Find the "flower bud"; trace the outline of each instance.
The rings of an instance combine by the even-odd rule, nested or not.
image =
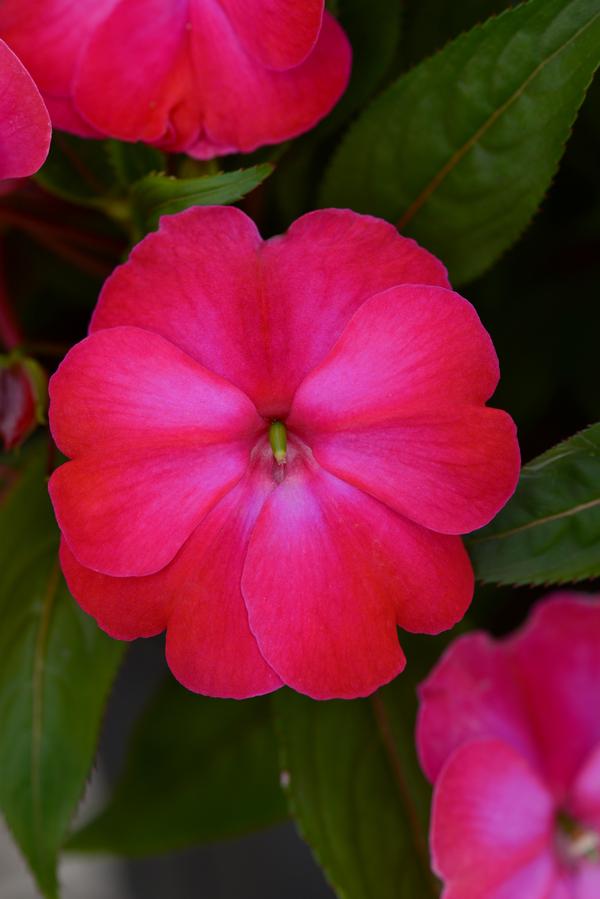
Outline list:
[[[16,352],[6,356],[0,356],[0,433],[5,451],[11,450],[21,444],[34,429],[36,425],[45,421],[45,412],[47,400],[47,382],[45,372],[35,360],[21,357]]]

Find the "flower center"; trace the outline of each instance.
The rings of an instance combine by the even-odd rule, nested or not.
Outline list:
[[[287,433],[285,425],[281,421],[275,420],[270,424],[268,433],[270,445],[275,459],[278,464],[282,465],[286,463],[287,453]]]
[[[557,818],[557,838],[562,856],[567,862],[574,863],[584,858],[590,861],[600,861],[600,834],[594,829],[586,827],[573,819],[567,814],[561,811]]]

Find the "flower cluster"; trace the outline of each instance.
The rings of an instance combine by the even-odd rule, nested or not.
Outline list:
[[[238,151],[248,152],[264,144],[281,142],[310,128],[332,109],[347,85],[352,51],[342,29],[325,9],[323,0],[186,0],[4,0],[0,6],[0,34],[27,64],[46,101],[55,127],[87,137],[111,136],[126,141],[144,141],[171,152],[183,152],[201,159]]]
[[[473,633],[457,639],[422,686],[417,738],[422,767],[435,786],[431,832],[433,868],[445,883],[444,899],[596,899],[600,894],[600,616],[599,598],[560,592],[537,607],[523,630],[498,643],[484,633]]]

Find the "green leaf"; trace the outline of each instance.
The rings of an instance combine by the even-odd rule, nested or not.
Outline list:
[[[492,523],[466,540],[477,578],[483,581],[504,584],[557,584],[600,576],[600,422],[563,442],[524,466],[516,493]]]
[[[178,179],[159,174],[146,176],[132,187],[132,203],[140,226],[145,230],[151,230],[157,227],[161,216],[178,212],[197,205],[223,205],[236,202],[260,185],[273,172],[273,166],[266,163],[246,169],[189,179]]]
[[[277,693],[275,703],[282,758],[282,782],[287,785],[290,810],[340,899],[433,899],[438,893],[431,873],[427,845],[427,830],[430,790],[419,768],[414,745],[414,725],[416,710],[415,684],[422,679],[445,642],[443,638],[402,637],[409,663],[405,672],[391,684],[365,700],[316,702],[287,690]]]
[[[469,281],[490,266],[519,236],[535,212],[554,175],[579,106],[600,59],[600,13],[597,0],[530,0],[456,39],[435,56],[418,65],[371,104],[347,134],[327,173],[321,194],[322,205],[345,206],[387,218],[439,256],[448,265],[453,281]]]
[[[0,732],[0,807],[45,896],[57,897],[56,858],[90,770],[106,698],[122,654],[123,644],[108,639],[71,599],[57,565],[58,534],[48,498],[45,475],[45,446],[38,447],[22,471],[12,473],[0,507]]]
[[[204,841],[225,839],[278,822],[286,816],[285,803],[280,787],[274,734],[272,728],[269,698],[240,701],[209,699],[193,695],[173,681],[168,681],[144,713],[134,733],[124,773],[109,804],[99,815],[72,838],[68,847],[82,851],[101,851],[137,856],[176,850]]]

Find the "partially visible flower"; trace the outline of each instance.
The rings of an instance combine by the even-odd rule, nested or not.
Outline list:
[[[0,35],[9,41],[30,68],[47,101],[55,127],[85,136],[107,135],[127,141],[143,141],[169,151],[184,152],[201,159],[238,151],[247,152],[265,144],[280,142],[308,130],[330,111],[347,85],[352,54],[343,30],[324,9],[324,0],[102,0],[4,0],[0,6]]]
[[[47,392],[46,375],[36,361],[13,353],[8,356],[0,356],[0,436],[5,450],[10,450],[21,444],[37,425],[45,420],[45,411]]]
[[[38,170],[44,162],[48,153],[51,136],[51,128],[49,116],[40,94],[30,75],[9,47],[0,39],[0,180],[17,178],[29,176]]]
[[[431,829],[433,869],[445,883],[443,899],[597,899],[600,895],[600,596],[561,592],[536,607],[524,628],[506,639],[496,642],[484,633],[472,633],[456,640],[421,687],[417,742],[423,770],[435,785]]]
[[[485,406],[498,381],[497,355],[471,304],[450,290],[444,266],[386,222],[342,210],[324,210],[301,217],[285,235],[263,242],[252,221],[236,208],[199,207],[162,220],[159,232],[148,236],[105,284],[87,339],[72,349],[51,381],[51,428],[60,449],[73,460],[55,471],[49,487],[63,536],[62,565],[75,598],[114,637],[129,639],[168,630],[166,652],[172,671],[188,688],[213,695],[242,697],[274,690],[283,683],[317,698],[362,696],[400,673],[405,663],[396,628],[436,634],[461,619],[472,597],[473,573],[459,535],[489,522],[514,490],[520,466],[513,421],[505,413]]]

